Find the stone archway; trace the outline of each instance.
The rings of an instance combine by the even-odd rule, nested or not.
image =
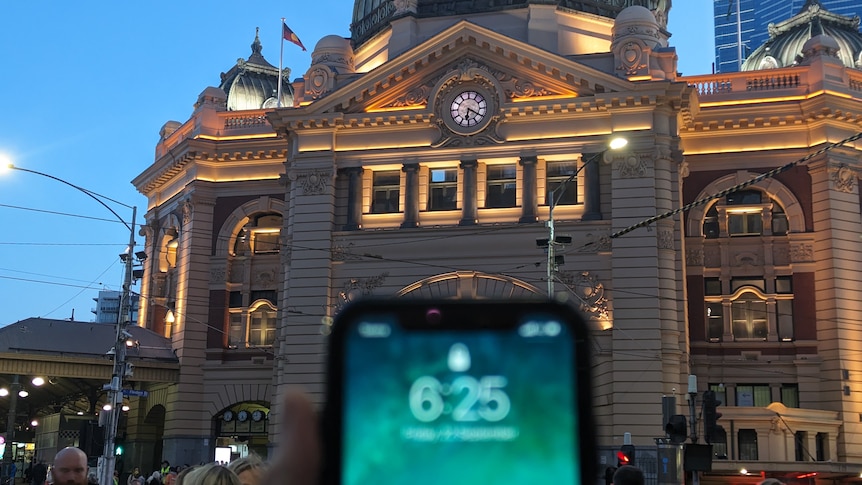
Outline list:
[[[459,271],[432,276],[416,282],[403,288],[395,294],[399,297],[410,298],[442,298],[455,299],[468,298],[472,299],[511,298],[531,299],[536,298],[544,299],[545,295],[536,287],[520,280],[507,276],[490,274],[474,271]]]

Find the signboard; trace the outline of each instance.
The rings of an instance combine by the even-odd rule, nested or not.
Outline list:
[[[142,397],[146,398],[149,394],[148,391],[143,390],[127,389],[123,389],[122,392],[123,396],[128,397]]]

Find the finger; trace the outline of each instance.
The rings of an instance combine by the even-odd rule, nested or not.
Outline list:
[[[317,485],[320,456],[320,441],[318,433],[316,413],[313,404],[305,393],[297,390],[290,390],[284,395],[281,443],[270,468],[261,485]]]

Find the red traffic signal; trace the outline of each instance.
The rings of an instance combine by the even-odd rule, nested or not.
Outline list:
[[[617,451],[617,456],[618,466],[630,465],[630,460],[628,456],[622,451]]]

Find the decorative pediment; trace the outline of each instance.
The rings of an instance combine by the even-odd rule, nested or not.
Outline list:
[[[596,94],[617,91],[630,91],[632,85],[627,81],[569,59],[510,38],[466,21],[462,21],[430,39],[369,72],[355,77],[345,85],[336,88],[327,95],[291,113],[280,112],[270,118],[274,120],[280,119],[308,120],[320,115],[395,112],[413,113],[426,119],[434,109],[434,88],[447,79],[465,62],[488,73],[494,83],[500,86],[503,98],[499,107],[505,110],[509,104],[552,99],[556,104],[577,98],[588,100]]]

